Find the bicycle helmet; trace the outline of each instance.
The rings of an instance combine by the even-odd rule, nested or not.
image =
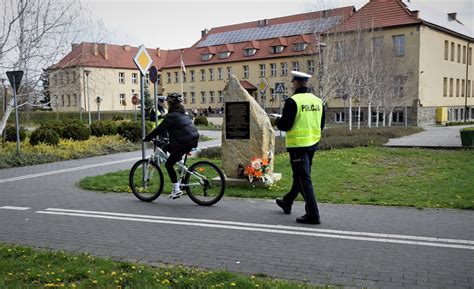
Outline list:
[[[167,99],[166,100],[170,103],[176,104],[181,103],[183,102],[183,98],[181,94],[177,92],[172,92],[167,95]]]

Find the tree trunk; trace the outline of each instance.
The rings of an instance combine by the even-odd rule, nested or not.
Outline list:
[[[371,119],[372,115],[371,110],[371,103],[372,102],[368,101],[368,127],[371,128],[372,123]]]
[[[358,110],[358,128],[360,131],[361,117],[361,107],[359,103]]]
[[[379,127],[379,106],[376,106],[376,127]]]
[[[14,98],[12,97],[6,106],[6,110],[0,123],[0,133],[2,136],[7,123],[7,121],[10,115],[13,110],[14,106]]]
[[[386,125],[386,113],[384,109],[383,113],[382,126],[385,127]]]
[[[390,109],[389,116],[389,122],[388,126],[391,127],[392,123],[393,115],[393,109],[394,108]]]
[[[349,130],[352,131],[352,99],[353,98],[349,97]]]

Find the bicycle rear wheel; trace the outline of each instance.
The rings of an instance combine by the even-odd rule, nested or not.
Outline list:
[[[129,179],[129,185],[134,195],[140,200],[150,202],[158,198],[161,193],[163,189],[164,184],[162,171],[159,167],[155,162],[149,162],[148,159],[142,159],[135,163],[132,168],[130,172]]]
[[[188,172],[184,178],[182,186],[186,191],[189,197],[196,203],[200,205],[207,206],[215,204],[223,197],[225,189],[225,177],[221,170],[213,163],[206,161],[198,161],[189,167]]]

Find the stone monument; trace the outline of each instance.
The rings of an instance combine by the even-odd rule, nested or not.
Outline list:
[[[248,178],[242,179],[241,172],[251,163],[254,158],[269,160],[268,180],[262,185],[268,185],[281,178],[281,174],[273,174],[273,168],[275,145],[275,138],[274,131],[269,118],[265,112],[252,96],[241,86],[238,79],[232,74],[224,90],[225,98],[225,113],[222,126],[222,163],[227,179],[231,183],[240,183],[249,183]]]

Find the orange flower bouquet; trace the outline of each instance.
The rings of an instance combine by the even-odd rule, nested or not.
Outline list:
[[[268,174],[270,170],[270,163],[268,159],[263,159],[254,157],[249,165],[245,168],[244,173],[244,175],[248,177],[249,181],[249,182],[253,182],[254,180],[258,180],[264,182],[268,181],[270,180],[270,176]]]

